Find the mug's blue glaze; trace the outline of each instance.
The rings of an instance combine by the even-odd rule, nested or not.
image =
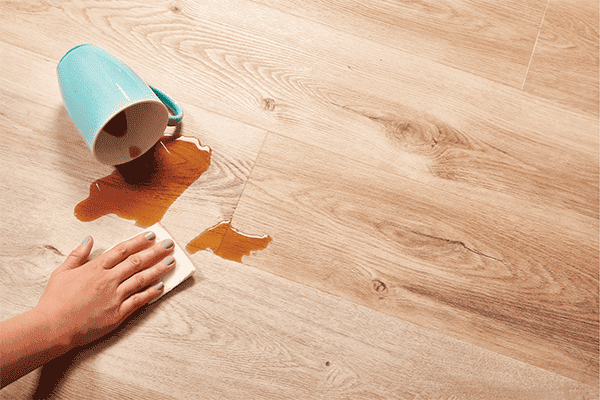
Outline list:
[[[176,125],[182,119],[182,111],[179,105],[158,89],[149,87],[140,77],[118,58],[96,46],[88,44],[83,44],[75,47],[67,52],[60,61],[57,68],[57,73],[61,94],[65,105],[75,125],[93,153],[97,156],[94,149],[96,139],[107,122],[111,120],[115,115],[132,105],[143,102],[148,103],[158,103],[165,108],[163,132],[166,125]],[[166,106],[176,115],[169,118]],[[154,142],[158,141],[159,135]],[[108,163],[113,163],[99,160]]]

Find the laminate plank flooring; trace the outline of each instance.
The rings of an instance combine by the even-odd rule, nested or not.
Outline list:
[[[499,2],[488,1],[394,2],[380,0],[360,1],[335,0],[323,1],[278,0],[274,1],[252,0],[257,3],[338,29],[352,36],[358,36],[468,72],[515,87],[521,87],[531,53],[534,46],[547,0],[524,2],[511,1]]]
[[[558,200],[586,215],[597,215],[597,139],[598,123],[596,116],[564,108],[538,97],[359,38],[342,35],[338,31],[248,2],[226,3],[206,1],[200,7],[191,3],[175,12],[161,4],[121,2],[119,9],[86,7],[85,3],[69,4],[62,10],[52,8],[46,11],[51,20],[57,12],[61,20],[47,29],[57,29],[71,18],[82,23],[94,22],[93,28],[79,34],[79,40],[96,39],[119,51],[118,43],[136,39],[128,32],[137,32],[145,38],[144,42],[133,41],[131,62],[137,67],[138,58],[150,77],[160,77],[166,90],[177,88],[177,96],[184,101],[257,127],[320,146],[402,175],[436,183],[473,196],[486,189],[491,189],[495,196],[517,196],[542,204]],[[68,46],[51,46],[40,53],[60,56]],[[170,62],[149,64],[153,52],[158,52]],[[509,164],[512,173],[498,174],[495,168]],[[474,161],[464,164],[461,159],[467,153]],[[453,141],[461,148],[447,152]],[[6,25],[7,37],[16,29]],[[30,29],[38,29],[33,20]],[[20,29],[27,30],[25,21]],[[263,22],[269,16],[269,25]]]
[[[93,182],[112,173],[113,168],[94,161],[88,148],[71,121],[62,103],[56,79],[56,60],[51,60],[29,51],[0,42],[2,84],[0,91],[4,100],[0,122],[3,132],[3,139],[0,148],[2,155],[2,201],[11,211],[2,217],[3,231],[9,231],[11,226],[19,226],[22,237],[2,236],[0,241],[5,255],[17,256],[23,253],[35,253],[49,244],[60,253],[65,254],[86,235],[86,226],[92,225],[101,230],[120,218],[111,213],[85,225],[78,224],[74,216],[74,207],[88,197]],[[181,102],[186,119],[178,129],[168,128],[168,132],[199,138],[202,144],[210,147],[212,151],[209,169],[179,196],[161,219],[170,228],[181,226],[186,233],[179,240],[190,240],[209,227],[223,220],[230,220],[267,132]],[[39,220],[48,218],[48,224],[41,224]],[[41,180],[39,171],[45,171]]]
[[[96,253],[139,229],[131,222],[111,214],[88,223],[74,218],[73,207],[87,197],[91,183],[113,170],[93,162],[62,106],[55,76],[56,63],[70,47],[91,42],[119,56],[146,80],[180,101],[186,111],[180,133],[197,138],[212,149],[210,168],[169,207],[161,221],[182,245],[224,219],[243,232],[273,237],[266,249],[244,257],[241,264],[225,261],[205,250],[191,255],[200,267],[195,278],[135,319],[113,339],[85,351],[56,390],[57,399],[96,393],[108,399],[122,391],[139,398],[187,398],[200,392],[211,398],[598,398],[598,113],[593,108],[598,66],[593,6],[586,2],[584,13],[564,2],[502,3],[449,2],[438,5],[422,3],[349,2],[175,1],[46,2],[33,0],[0,4],[0,96],[2,232],[19,232],[1,236],[0,318],[8,318],[34,306],[51,270],[83,236],[91,233],[100,245]],[[44,389],[34,373],[9,387],[11,397]],[[554,85],[558,75],[573,85]],[[565,61],[577,54],[577,68]],[[145,388],[137,394],[127,388]]]
[[[599,111],[599,71],[598,67],[599,59],[599,2],[594,0],[581,1],[574,7],[572,2],[561,0],[549,0],[548,6],[537,44],[533,53],[531,63],[524,86],[526,91],[555,100],[561,103],[598,115]]]
[[[93,345],[76,354],[70,354],[4,391],[7,399],[38,396],[53,389],[55,399],[91,398],[109,399],[121,396],[137,399],[167,398],[296,399],[301,398],[364,399],[383,398],[412,400],[416,398],[437,399],[461,398],[486,400],[492,398],[547,399],[592,399],[597,389],[563,377],[354,304],[235,262],[223,260],[208,252],[200,252],[191,256],[201,269],[180,288],[132,319],[116,336]],[[32,262],[31,274],[48,271],[48,265],[42,262]],[[64,376],[58,383],[51,378]]]
[[[598,296],[598,243],[589,239],[598,232],[594,224],[561,228],[539,214],[534,221],[526,214],[498,210],[495,206],[466,198],[365,166],[343,157],[275,135],[269,135],[232,222],[243,230],[269,233],[274,238],[269,247],[246,261],[250,265],[344,298],[573,378],[593,384],[598,373]]]

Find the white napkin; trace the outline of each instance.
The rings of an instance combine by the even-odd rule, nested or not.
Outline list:
[[[170,291],[189,277],[197,270],[184,251],[164,228],[160,223],[157,223],[144,230],[154,232],[156,236],[155,242],[161,242],[166,239],[171,239],[174,244],[174,251],[170,254],[176,261],[176,265],[174,269],[165,275],[162,279],[164,286],[161,295],[153,299],[149,304],[155,302],[165,294]],[[132,237],[137,236],[137,234],[132,236]]]
[[[164,228],[160,223],[156,223],[145,230],[154,232],[156,235],[156,241],[160,242],[166,239],[171,239],[174,244],[174,250],[171,255],[176,261],[176,265],[174,269],[163,277],[164,288],[162,294],[149,302],[151,303],[155,302],[165,294],[170,291],[189,277],[197,270],[184,251]]]

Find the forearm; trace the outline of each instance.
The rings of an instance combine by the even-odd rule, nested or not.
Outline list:
[[[154,232],[147,232],[120,243],[96,259],[88,261],[94,240],[88,236],[76,249],[72,251],[63,263],[53,271],[37,306],[28,312],[0,323],[0,389],[44,364],[74,348],[98,339],[115,328],[137,309],[161,295],[164,285],[152,286],[157,281],[175,268],[176,262],[170,255],[174,249],[174,243],[169,238],[157,244]]]
[[[34,308],[25,313],[0,323],[0,389],[69,350],[69,342],[67,337],[61,332],[57,323],[48,319]]]

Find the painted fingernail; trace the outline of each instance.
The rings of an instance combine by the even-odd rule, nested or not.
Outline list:
[[[155,232],[149,232],[145,234],[145,238],[149,241],[153,240],[156,236],[154,233]]]
[[[90,239],[90,238],[89,234],[88,237],[87,235],[81,243],[80,246],[82,246],[86,244]]]
[[[162,243],[162,246],[166,249],[171,249],[169,248],[173,247],[173,242],[169,239],[168,239]]]
[[[165,264],[169,266],[173,264],[175,260],[174,259],[172,256],[168,256],[170,257],[167,257],[164,261]]]
[[[155,287],[157,291],[161,291],[162,290],[164,286],[163,282],[159,282],[161,283],[158,283]]]

